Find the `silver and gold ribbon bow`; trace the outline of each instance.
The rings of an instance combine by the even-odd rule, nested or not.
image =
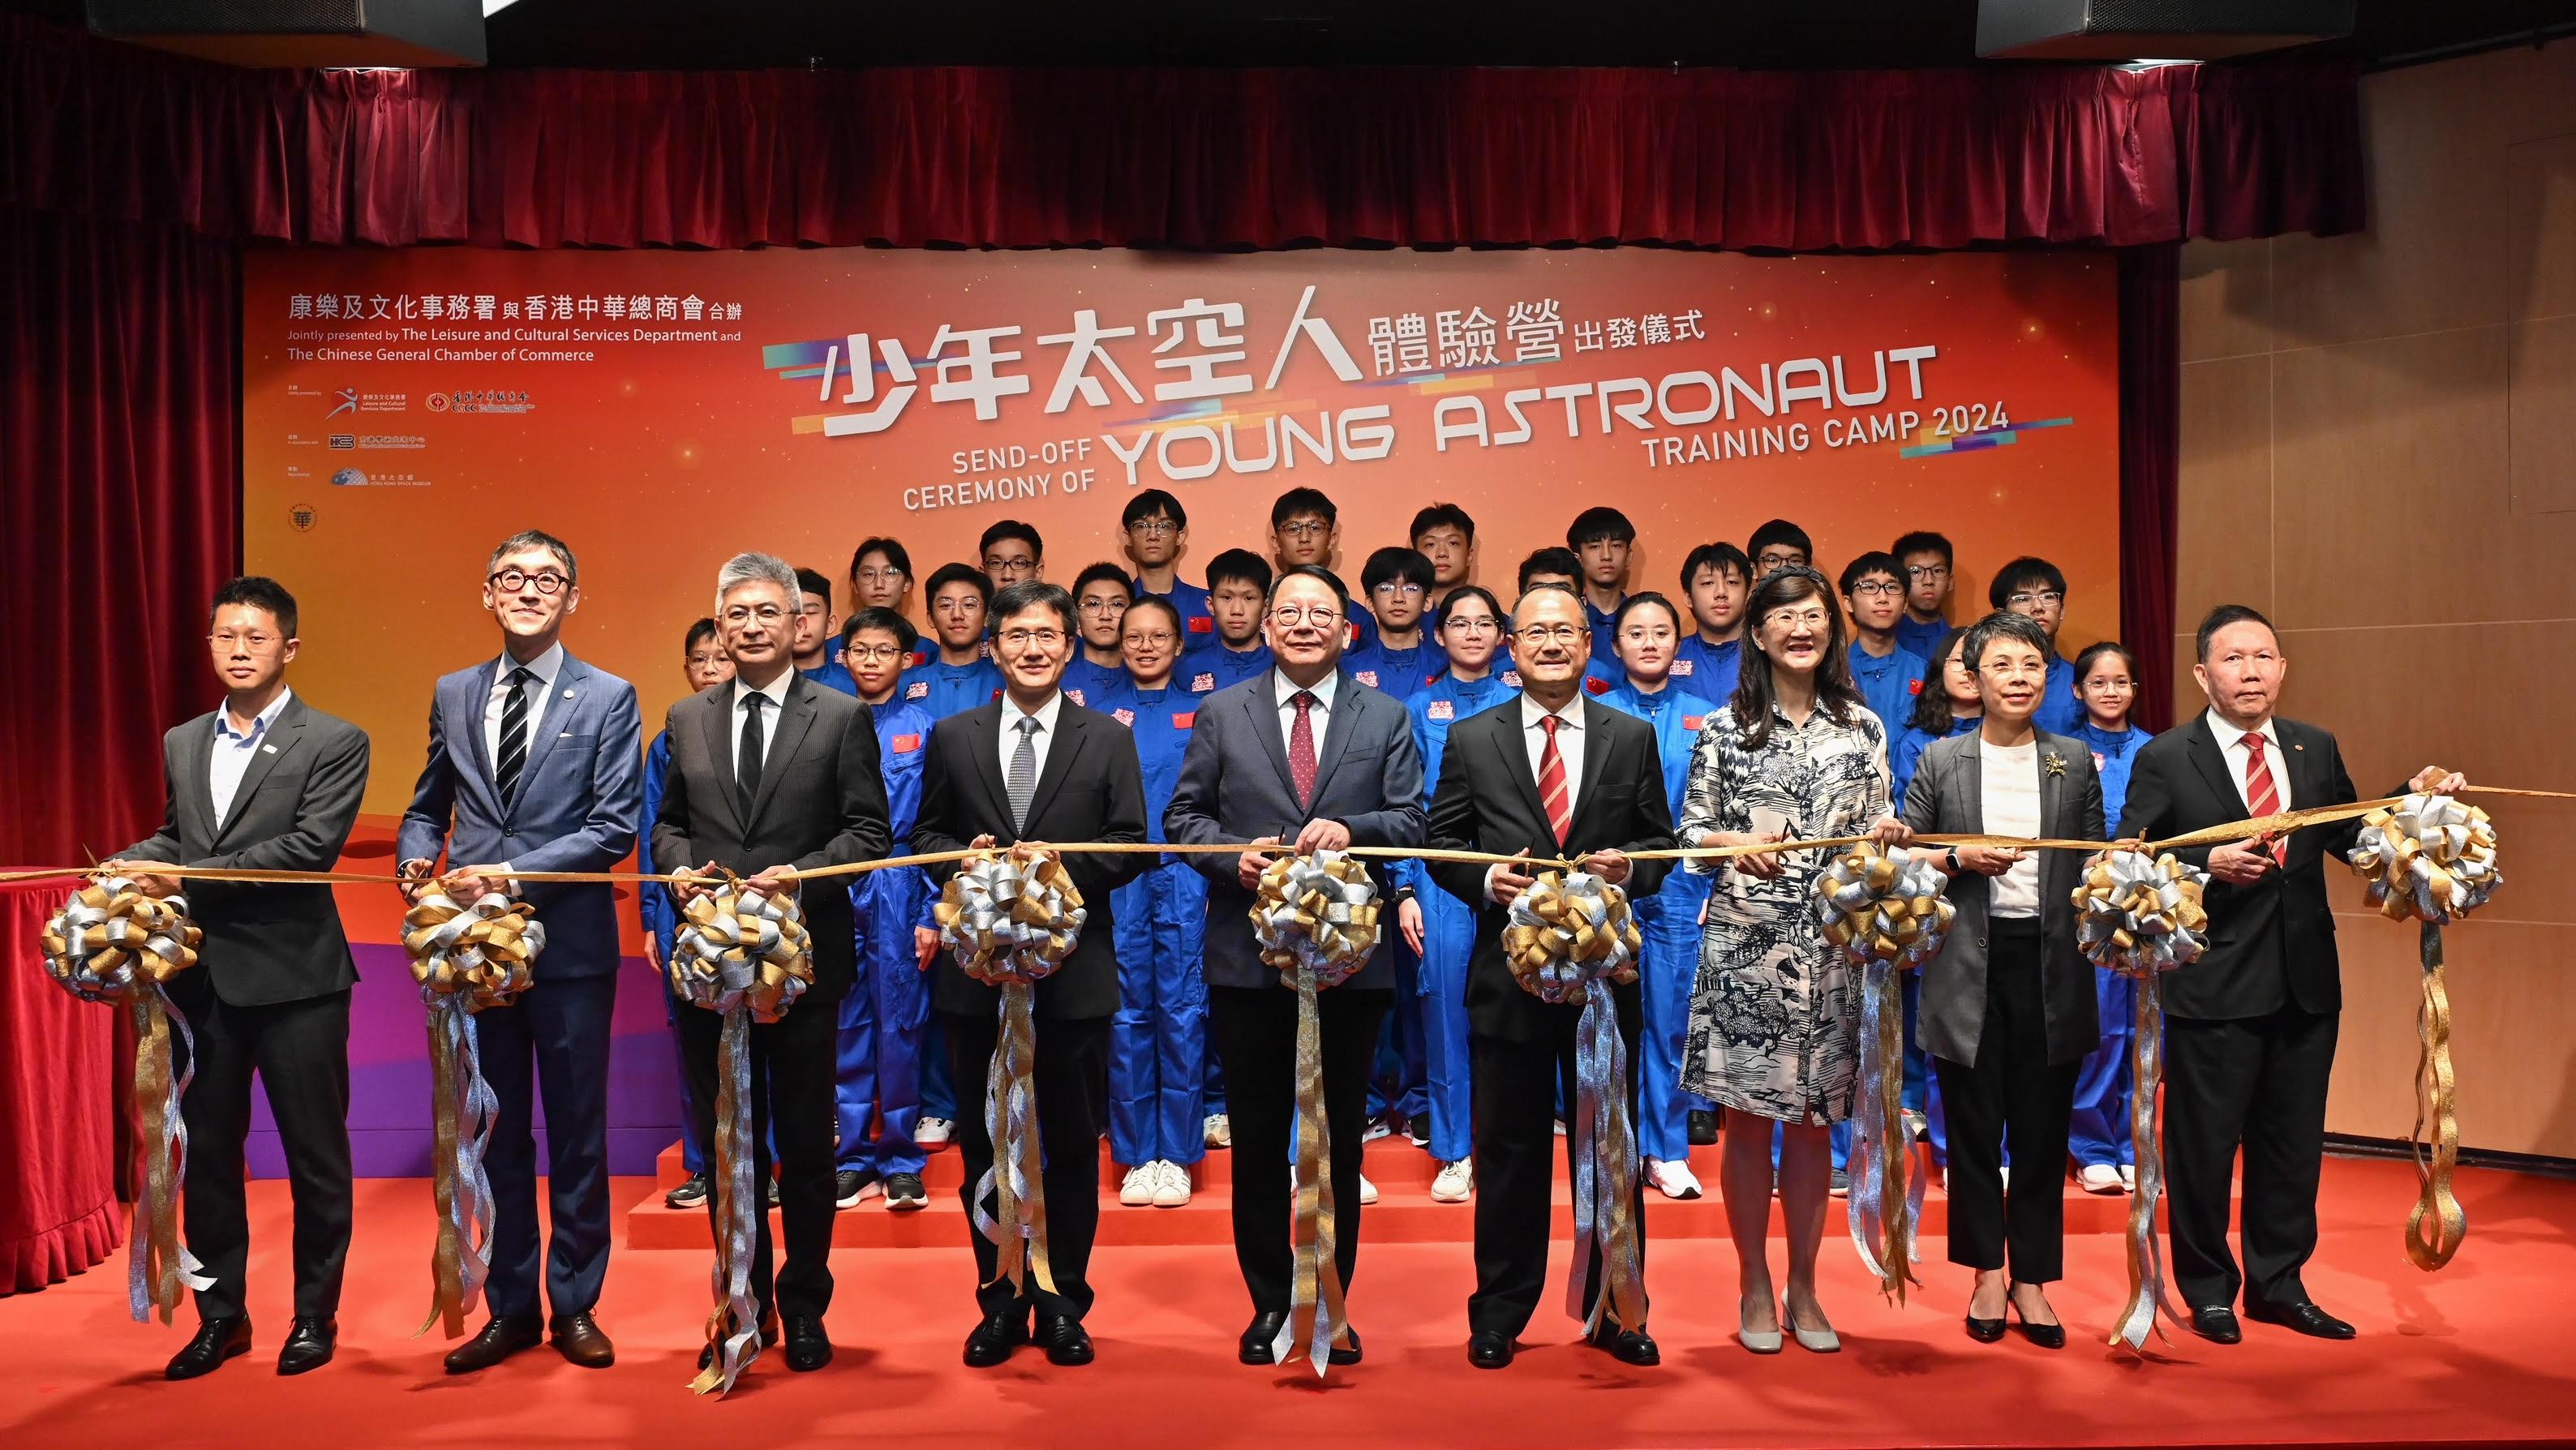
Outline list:
[[[1024,846],[966,863],[948,880],[934,909],[943,943],[970,979],[999,989],[999,1032],[984,1088],[984,1122],[994,1153],[992,1166],[977,1184],[971,1216],[977,1232],[997,1247],[996,1282],[1006,1281],[1023,1296],[1032,1278],[1040,1291],[1054,1295],[1042,1177],[1043,1155],[1037,1121],[1034,1010],[1034,984],[1054,974],[1075,948],[1088,911],[1060,856]]]
[[[2446,1266],[2465,1240],[2467,1219],[2453,1189],[2458,1137],[2442,927],[2482,907],[2501,883],[2494,826],[2484,811],[2446,796],[2416,794],[2367,815],[2347,862],[2367,880],[2371,906],[2393,920],[2419,921],[2418,1111],[2409,1139],[2420,1188],[2405,1229],[2409,1260],[2428,1272]]]
[[[2142,1351],[2149,1333],[2165,1338],[2157,1315],[2180,1321],[2168,1291],[2155,1218],[2162,1192],[2163,1157],[2156,1108],[2161,1083],[2163,1032],[2161,975],[2193,963],[2208,949],[2208,920],[2202,899],[2208,877],[2169,852],[2154,857],[2135,849],[2114,849],[2090,865],[2073,895],[2079,949],[2096,967],[2133,979],[2131,1126],[2137,1183],[2131,1202],[2127,1238],[2130,1293],[2107,1343]]]
[[[716,1258],[712,1276],[715,1303],[706,1328],[711,1363],[689,1385],[698,1394],[727,1392],[760,1351],[756,1307],[748,1279],[766,1194],[756,1180],[749,1028],[753,1022],[776,1022],[812,983],[810,940],[793,891],[772,896],[730,879],[724,887],[690,899],[683,911],[666,970],[673,994],[684,1003],[721,1014],[714,1118]]]
[[[193,1076],[195,1050],[188,1022],[166,994],[165,983],[196,964],[203,931],[189,918],[185,896],[151,897],[121,876],[87,882],[47,923],[41,936],[48,975],[82,1000],[123,1006],[137,1041],[125,1106],[142,1160],[129,1237],[129,1309],[134,1322],[171,1321],[182,1290],[209,1290],[214,1281],[179,1239],[178,1200],[184,1178],[187,1138],[181,1103]],[[188,1065],[175,1069],[174,1030]]]
[[[1637,1216],[1638,1150],[1629,1102],[1629,1063],[1610,986],[1636,982],[1642,941],[1624,891],[1587,871],[1546,871],[1513,900],[1501,937],[1507,960],[1521,988],[1551,1004],[1577,1004],[1576,1095],[1568,1126],[1572,1146],[1575,1241],[1567,1278],[1566,1309],[1589,1332],[1599,1331],[1606,1317],[1615,1329],[1643,1330],[1647,1309],[1642,1277],[1642,1237]],[[1596,1249],[1601,1263],[1596,1287],[1592,1268]]]
[[[1327,1371],[1331,1349],[1350,1338],[1338,1263],[1329,1123],[1324,1104],[1317,995],[1363,969],[1377,946],[1380,932],[1378,890],[1363,861],[1336,850],[1274,858],[1263,873],[1250,914],[1262,960],[1299,994],[1296,1046],[1295,1274],[1290,1315],[1272,1345],[1273,1363],[1286,1364],[1303,1352],[1319,1376]]]
[[[1849,1229],[1861,1259],[1884,1292],[1902,1305],[1918,1258],[1916,1243],[1926,1191],[1926,1175],[1916,1172],[1902,1117],[1904,1025],[1900,972],[1921,967],[1938,954],[1955,914],[1944,876],[1926,860],[1892,854],[1866,843],[1830,858],[1815,880],[1816,906],[1824,938],[1861,968],[1863,988],[1855,1109],[1853,1180],[1847,1199]]]
[[[433,1306],[416,1335],[441,1324],[448,1338],[460,1337],[488,1278],[496,1207],[484,1160],[498,1112],[497,1098],[480,1070],[476,1015],[486,1007],[510,1005],[532,983],[532,965],[546,934],[529,909],[494,891],[465,904],[434,888],[424,891],[404,917],[403,942],[427,1012],[434,1131],[433,1190],[439,1225],[433,1248]]]

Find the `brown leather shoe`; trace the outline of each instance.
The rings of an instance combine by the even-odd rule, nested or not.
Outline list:
[[[566,1360],[580,1367],[595,1369],[606,1368],[614,1363],[615,1354],[612,1341],[600,1330],[589,1310],[555,1317],[550,1322],[550,1341]]]
[[[512,1355],[535,1346],[541,1339],[540,1323],[535,1314],[507,1317],[495,1316],[474,1336],[448,1354],[444,1362],[447,1374],[461,1374],[476,1372],[496,1366]]]

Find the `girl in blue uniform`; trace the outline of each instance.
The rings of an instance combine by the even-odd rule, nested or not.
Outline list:
[[[1421,960],[1415,983],[1423,1008],[1430,1152],[1441,1164],[1431,1193],[1436,1202],[1465,1202],[1472,1191],[1470,1074],[1465,986],[1474,941],[1475,911],[1434,884],[1421,860],[1399,860],[1390,873],[1398,900],[1397,917],[1405,943]],[[1436,790],[1446,739],[1454,724],[1514,699],[1518,689],[1504,682],[1497,669],[1505,617],[1494,595],[1479,586],[1463,585],[1452,589],[1435,616],[1435,631],[1448,660],[1448,669],[1407,703],[1416,745],[1422,759],[1425,807]]]
[[[2114,972],[2095,973],[2102,1042],[2080,1065],[2070,1126],[2070,1150],[2078,1165],[2078,1184],[2090,1193],[2117,1193],[2134,1186],[2134,1152],[2131,1130],[2132,1084],[2130,1051],[2134,1032],[2133,981]],[[2137,751],[2152,735],[2131,725],[2129,717],[2136,693],[2136,665],[2124,646],[2106,641],[2084,649],[2075,662],[2076,689],[2086,717],[2069,732],[2090,750],[2102,783],[2106,826],[2112,839],[2118,840],[2126,789]]]

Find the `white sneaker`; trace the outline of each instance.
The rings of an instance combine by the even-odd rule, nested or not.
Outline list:
[[[1668,1198],[1676,1200],[1694,1200],[1703,1196],[1703,1187],[1686,1162],[1675,1160],[1650,1160],[1647,1170],[1648,1181],[1658,1191]]]
[[[1999,1168],[1999,1178],[2001,1186],[2008,1191],[2011,1177],[2011,1166],[2004,1165]]]
[[[2114,1166],[2106,1164],[2086,1164],[2079,1170],[2077,1181],[2080,1188],[2089,1194],[2110,1195],[2121,1193],[2124,1186],[2121,1176]]]
[[[923,1117],[917,1121],[915,1136],[916,1144],[925,1149],[932,1149],[945,1145],[951,1141],[953,1125],[949,1119],[934,1117]]]
[[[2136,1170],[2134,1164],[2124,1164],[2118,1166],[2118,1173],[2124,1189],[2134,1193],[2136,1189]]]
[[[1147,1206],[1153,1203],[1160,1185],[1159,1163],[1146,1163],[1131,1167],[1123,1178],[1119,1194],[1119,1202],[1124,1206]]]
[[[1206,1147],[1213,1149],[1231,1148],[1230,1118],[1226,1113],[1209,1114],[1204,1121],[1204,1142]]]
[[[1184,1165],[1166,1160],[1153,1166],[1158,1173],[1151,1200],[1155,1206],[1165,1208],[1185,1206],[1190,1202],[1192,1195],[1189,1169]]]
[[[1360,1203],[1364,1206],[1375,1205],[1379,1200],[1379,1192],[1375,1184],[1363,1174],[1360,1180]]]
[[[1567,1136],[1567,1128],[1565,1120],[1557,1117],[1553,1122],[1553,1131],[1555,1136],[1560,1137]]]
[[[1467,1158],[1442,1165],[1430,1190],[1432,1201],[1444,1203],[1463,1203],[1470,1199],[1473,1187],[1472,1161]]]

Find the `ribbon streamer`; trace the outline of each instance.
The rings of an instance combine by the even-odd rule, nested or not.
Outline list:
[[[1330,1130],[1323,1095],[1318,994],[1365,968],[1380,934],[1378,891],[1363,861],[1345,852],[1320,851],[1274,858],[1264,871],[1250,915],[1263,960],[1298,994],[1296,1045],[1295,1275],[1290,1315],[1272,1344],[1273,1363],[1286,1364],[1303,1352],[1319,1377],[1326,1373],[1332,1348],[1349,1340],[1349,1324],[1338,1267]]]
[[[1926,1176],[1915,1172],[1902,1120],[1903,1046],[1902,971],[1920,967],[1938,954],[1956,913],[1941,875],[1926,859],[1892,856],[1872,843],[1829,859],[1815,881],[1821,935],[1862,969],[1863,993],[1855,1105],[1853,1184],[1846,1200],[1849,1230],[1863,1262],[1885,1294],[1902,1305],[1918,1258],[1916,1243],[1927,1185]]]
[[[761,1345],[749,1275],[765,1201],[756,1184],[750,1030],[753,1022],[776,1022],[812,983],[810,940],[793,893],[769,896],[730,877],[723,887],[692,898],[684,909],[666,970],[672,991],[682,1002],[720,1014],[714,1154],[716,1257],[710,1276],[714,1302],[705,1331],[711,1361],[688,1385],[694,1394],[726,1394],[760,1353]]]
[[[2419,1179],[2419,1195],[2406,1224],[2406,1251],[2411,1262],[2427,1273],[2444,1267],[2461,1247],[2467,1232],[2466,1214],[2452,1190],[2458,1147],[2454,1075],[2450,1052],[2450,1016],[2445,982],[2441,926],[2428,920],[2420,927],[2421,993],[2418,1018],[2420,1052],[2417,1076],[2418,1111],[2410,1136],[2410,1149]]]
[[[2073,895],[2079,948],[2096,967],[2134,979],[2132,1130],[2137,1182],[2129,1214],[2127,1254],[2130,1294],[2106,1343],[2142,1351],[2149,1333],[2166,1338],[2157,1316],[2182,1322],[2168,1291],[2161,1243],[2155,1232],[2156,1207],[2163,1193],[2161,1140],[2156,1111],[2162,1068],[2161,975],[2196,961],[2207,949],[2208,920],[2202,899],[2208,877],[2169,852],[2151,857],[2136,849],[2114,849],[2091,866]]]
[[[1041,1293],[1056,1294],[1048,1243],[1036,1103],[1034,985],[1055,973],[1076,946],[1088,913],[1080,894],[1058,855],[1024,845],[973,860],[948,880],[934,909],[943,943],[970,979],[999,989],[999,1029],[985,1084],[984,1118],[994,1162],[977,1184],[972,1211],[973,1227],[997,1249],[995,1282],[1008,1281],[1016,1294],[1025,1295],[1032,1277]],[[983,1208],[988,1194],[994,1201],[993,1212]]]
[[[187,1137],[182,1108],[195,1063],[193,1033],[164,988],[168,980],[196,965],[203,932],[189,917],[185,896],[158,898],[145,894],[127,877],[106,877],[83,885],[46,924],[41,940],[49,977],[81,1000],[124,1006],[137,1044],[123,1109],[132,1125],[142,1165],[129,1234],[129,1311],[134,1321],[171,1323],[183,1289],[204,1291],[215,1282],[179,1239],[178,1199],[185,1172]],[[174,1071],[173,1030],[186,1051],[187,1067]]]
[[[1605,1319],[1621,1330],[1643,1330],[1647,1308],[1642,1276],[1642,1238],[1636,1212],[1638,1153],[1628,1094],[1628,1062],[1610,986],[1636,982],[1642,941],[1624,892],[1592,873],[1547,871],[1514,899],[1501,937],[1508,963],[1520,987],[1549,1004],[1578,1004],[1575,1102],[1568,1126],[1572,1139],[1575,1244],[1568,1264],[1566,1311],[1593,1334]],[[1600,1292],[1592,1294],[1591,1269],[1597,1247],[1601,1264]]]

